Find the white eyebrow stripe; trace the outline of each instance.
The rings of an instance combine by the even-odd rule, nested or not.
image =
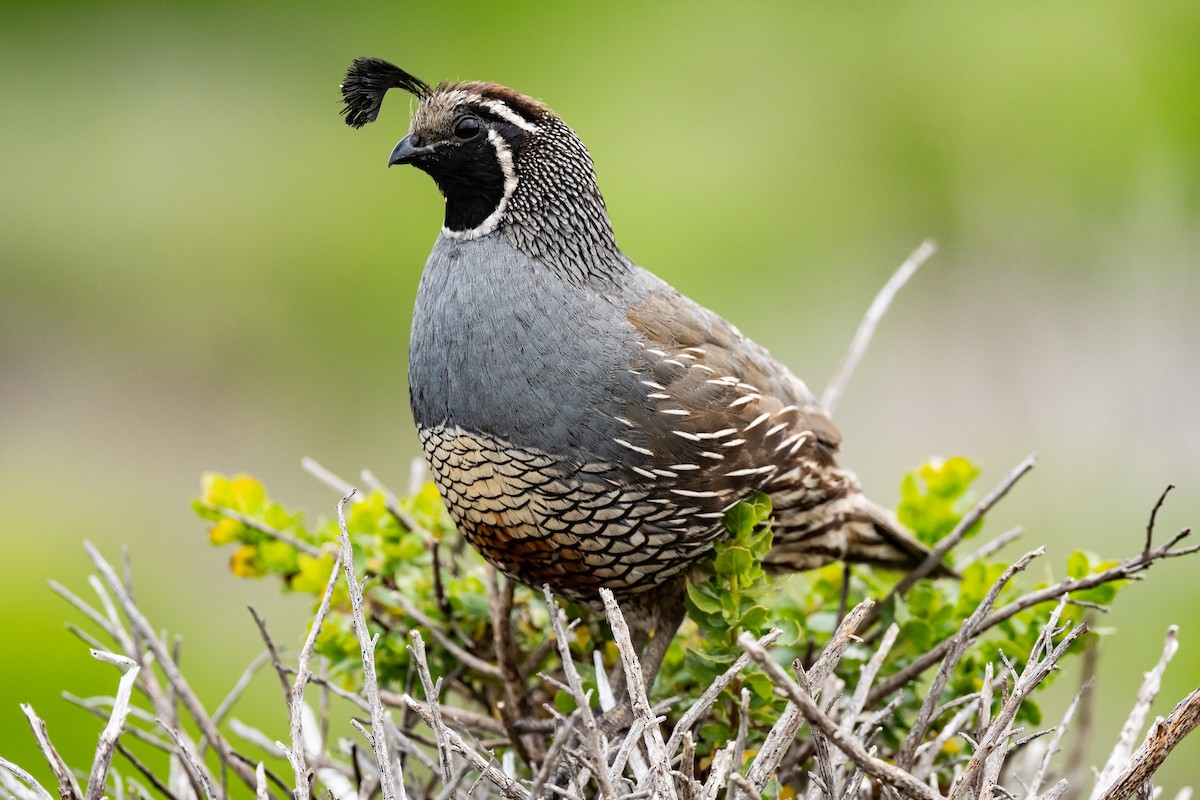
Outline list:
[[[502,101],[492,98],[484,98],[480,97],[477,104],[504,120],[518,127],[527,132],[534,133],[541,131],[541,127],[529,121],[516,112],[507,104]]]

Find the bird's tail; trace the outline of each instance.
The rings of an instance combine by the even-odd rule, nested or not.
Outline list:
[[[786,494],[777,498],[772,549],[764,561],[764,568],[780,571],[799,571],[813,569],[835,561],[869,564],[897,570],[910,570],[924,562],[930,552],[890,511],[868,500],[858,489],[853,477],[846,474],[850,481],[844,491],[825,501],[805,507],[788,503]],[[932,572],[932,576],[957,576],[953,569],[942,563]]]

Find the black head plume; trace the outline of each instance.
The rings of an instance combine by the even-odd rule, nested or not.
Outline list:
[[[388,62],[377,58],[361,57],[354,60],[341,86],[341,90],[345,107],[341,110],[347,124],[356,129],[377,119],[384,95],[390,88],[401,88],[422,99],[431,93],[430,87],[421,80]]]

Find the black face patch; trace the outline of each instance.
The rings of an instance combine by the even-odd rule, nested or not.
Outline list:
[[[471,115],[481,121],[483,130],[466,138],[455,134],[435,143],[433,153],[412,162],[434,179],[446,200],[445,228],[457,232],[473,230],[481,225],[492,215],[505,199],[506,175],[502,152],[509,156],[509,168],[515,172],[515,165],[526,133],[516,126],[496,119],[484,109],[471,109]],[[456,129],[462,122],[465,116],[459,119]]]

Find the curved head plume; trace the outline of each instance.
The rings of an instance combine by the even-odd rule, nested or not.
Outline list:
[[[388,62],[377,58],[361,57],[354,60],[340,88],[345,106],[341,112],[349,126],[358,128],[377,119],[384,95],[390,88],[401,88],[421,99],[431,95],[431,88],[421,80]]]

